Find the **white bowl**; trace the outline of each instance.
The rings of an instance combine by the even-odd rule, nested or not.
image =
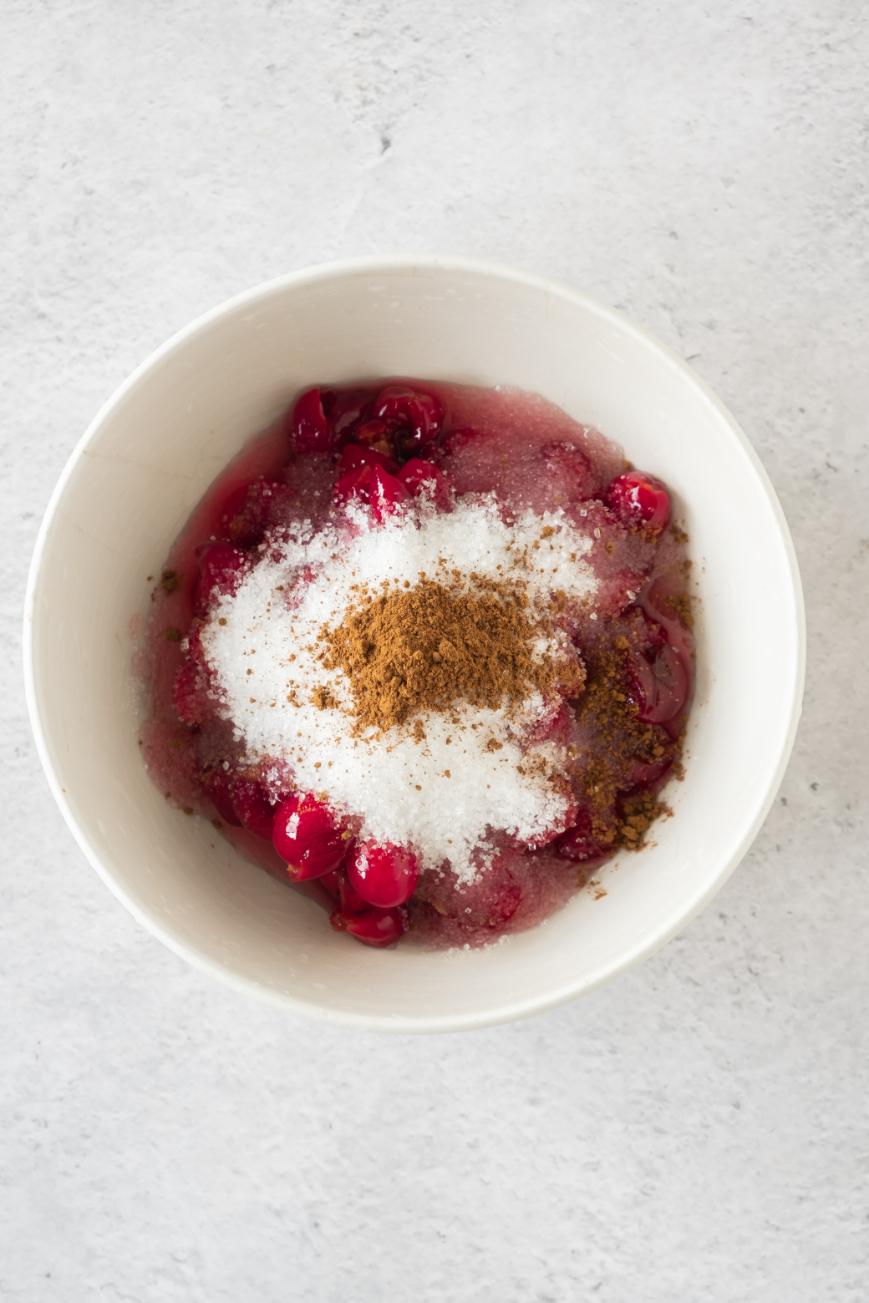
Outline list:
[[[174,336],[134,373],[100,412],[71,456],[46,513],[32,564],[25,620],[27,690],[33,727],[52,790],[80,846],[104,880],[140,921],[177,953],[218,976],[304,1012],[373,1028],[415,1031],[469,1028],[527,1015],[589,990],[635,962],[670,937],[718,891],[756,835],[782,777],[797,726],[804,673],[804,619],[797,567],[785,520],[765,474],[744,435],[714,396],[680,360],[623,318],[564,288],[493,266],[453,260],[382,259],[327,265],[286,276],[233,299]],[[131,671],[131,618],[148,603],[146,577],[158,569],[190,511],[221,467],[305,385],[383,374],[520,386],[542,394],[621,443],[632,461],[668,481],[691,538],[701,596],[697,693],[687,738],[687,776],[668,790],[675,817],[656,827],[655,844],[638,855],[622,855],[604,871],[605,898],[583,893],[543,925],[481,951],[369,950],[330,930],[317,906],[241,860],[204,820],[183,816],[152,786],[139,754],[137,697]]]

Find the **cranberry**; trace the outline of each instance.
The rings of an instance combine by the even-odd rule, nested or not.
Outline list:
[[[234,490],[223,504],[219,518],[218,533],[221,538],[242,548],[250,547],[260,542],[270,523],[275,499],[287,494],[287,486],[281,481],[260,477]]]
[[[298,881],[313,879],[338,867],[350,848],[349,835],[327,806],[310,794],[295,794],[282,801],[275,812],[272,836],[274,846],[278,853],[288,864],[291,880]]]
[[[204,611],[220,596],[231,594],[237,590],[248,563],[247,555],[240,549],[225,542],[218,541],[206,544],[197,550],[199,574],[194,596],[194,606],[199,611]]]
[[[631,471],[617,477],[610,485],[606,497],[607,502],[627,524],[642,525],[654,533],[662,530],[669,522],[671,510],[669,493],[661,481],[645,473]]]
[[[372,447],[353,442],[343,446],[339,459],[339,469],[342,474],[358,469],[364,466],[377,465],[391,474],[398,473],[398,464],[394,459]]]
[[[587,863],[605,858],[612,848],[593,834],[591,812],[586,808],[578,810],[574,825],[563,834],[559,840],[556,849],[557,855],[576,863]]]
[[[442,430],[444,412],[441,402],[433,395],[403,385],[393,385],[383,388],[373,403],[373,415],[387,423],[400,447],[406,452],[422,448],[436,441]]]
[[[417,458],[411,458],[401,469],[398,476],[414,497],[425,497],[431,499],[440,510],[446,510],[450,505],[452,494],[452,485],[447,475],[431,462]]]
[[[296,400],[289,414],[290,439],[293,450],[298,453],[307,453],[328,451],[332,447],[333,437],[324,409],[322,392],[317,386],[303,392]]]
[[[416,856],[407,848],[391,844],[381,844],[367,842],[359,845],[350,858],[347,867],[347,879],[349,884],[361,898],[370,904],[383,908],[398,906],[409,900],[415,889],[419,874],[419,866]]]
[[[638,701],[640,721],[650,724],[664,724],[674,719],[684,706],[690,687],[690,678],[683,660],[669,644],[665,644],[650,660],[638,655],[631,656],[630,664],[633,680],[634,695]]]
[[[382,523],[397,511],[410,496],[406,487],[400,480],[379,466],[366,465],[342,475],[336,482],[333,491],[334,499],[342,504],[355,499],[368,505],[376,521]]]
[[[341,909],[334,910],[330,918],[331,926],[338,931],[345,931],[368,946],[383,947],[397,943],[405,929],[405,921],[403,911],[397,907],[385,910],[370,908],[363,912],[350,914]]]

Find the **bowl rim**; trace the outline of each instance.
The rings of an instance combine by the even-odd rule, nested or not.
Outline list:
[[[140,924],[182,960],[237,989],[287,1010],[338,1025],[373,1031],[430,1033],[471,1030],[525,1018],[558,1006],[596,988],[660,949],[698,914],[720,890],[747,853],[768,815],[789,763],[800,719],[806,671],[806,626],[804,598],[796,552],[784,512],[762,462],[742,428],[708,384],[678,354],[628,317],[563,283],[488,260],[455,256],[402,254],[355,257],[312,264],[262,282],[223,301],[194,318],[151,352],[106,399],[74,446],[50,495],[35,542],[25,590],[22,639],[25,698],[36,748],[50,790],[77,845],[100,878]],[[72,810],[54,764],[39,699],[33,655],[34,614],[46,545],[69,481],[83,453],[113,412],[163,358],[226,316],[295,287],[357,274],[382,274],[412,268],[470,274],[505,281],[573,303],[638,340],[657,355],[660,361],[694,386],[739,447],[767,498],[785,554],[794,609],[794,653],[789,668],[791,679],[788,715],[777,763],[764,791],[758,794],[737,847],[710,882],[692,896],[680,900],[666,923],[630,950],[588,975],[538,996],[506,1000],[483,1012],[437,1016],[373,1015],[333,1008],[261,985],[182,940],[130,897],[92,845]]]

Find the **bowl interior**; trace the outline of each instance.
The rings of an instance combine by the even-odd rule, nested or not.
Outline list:
[[[334,1017],[399,1028],[458,1027],[520,1014],[588,988],[665,938],[719,886],[760,823],[789,749],[801,679],[801,602],[786,528],[761,471],[727,415],[685,368],[635,329],[589,302],[538,283],[476,266],[401,264],[328,269],[286,279],[236,301],[172,340],[110,401],[75,454],[54,499],[37,554],[27,619],[31,622],[31,692],[38,737],[59,799],[91,860],[129,907],[171,946],[217,972]],[[631,460],[670,482],[691,539],[701,597],[698,692],[689,732],[687,778],[668,792],[676,815],[656,830],[656,843],[639,855],[623,855],[604,871],[605,898],[583,894],[541,927],[477,952],[428,953],[409,947],[375,953],[331,932],[316,906],[241,861],[207,823],[178,813],[153,789],[137,746],[138,700],[131,673],[132,617],[147,608],[148,583],[197,499],[251,434],[267,424],[301,385],[396,373],[485,384],[509,383],[539,392],[622,443]]]

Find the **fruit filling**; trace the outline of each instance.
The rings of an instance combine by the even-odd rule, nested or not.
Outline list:
[[[515,390],[397,381],[308,390],[215,481],[181,533],[152,594],[152,612],[140,662],[148,702],[141,744],[154,779],[185,812],[209,816],[241,852],[286,884],[298,884],[324,906],[333,928],[372,947],[392,946],[405,935],[432,946],[475,946],[538,923],[566,902],[617,850],[641,848],[654,821],[666,812],[660,788],[678,772],[694,674],[687,539],[674,523],[670,493],[657,477],[631,468],[618,447],[541,398]]]

